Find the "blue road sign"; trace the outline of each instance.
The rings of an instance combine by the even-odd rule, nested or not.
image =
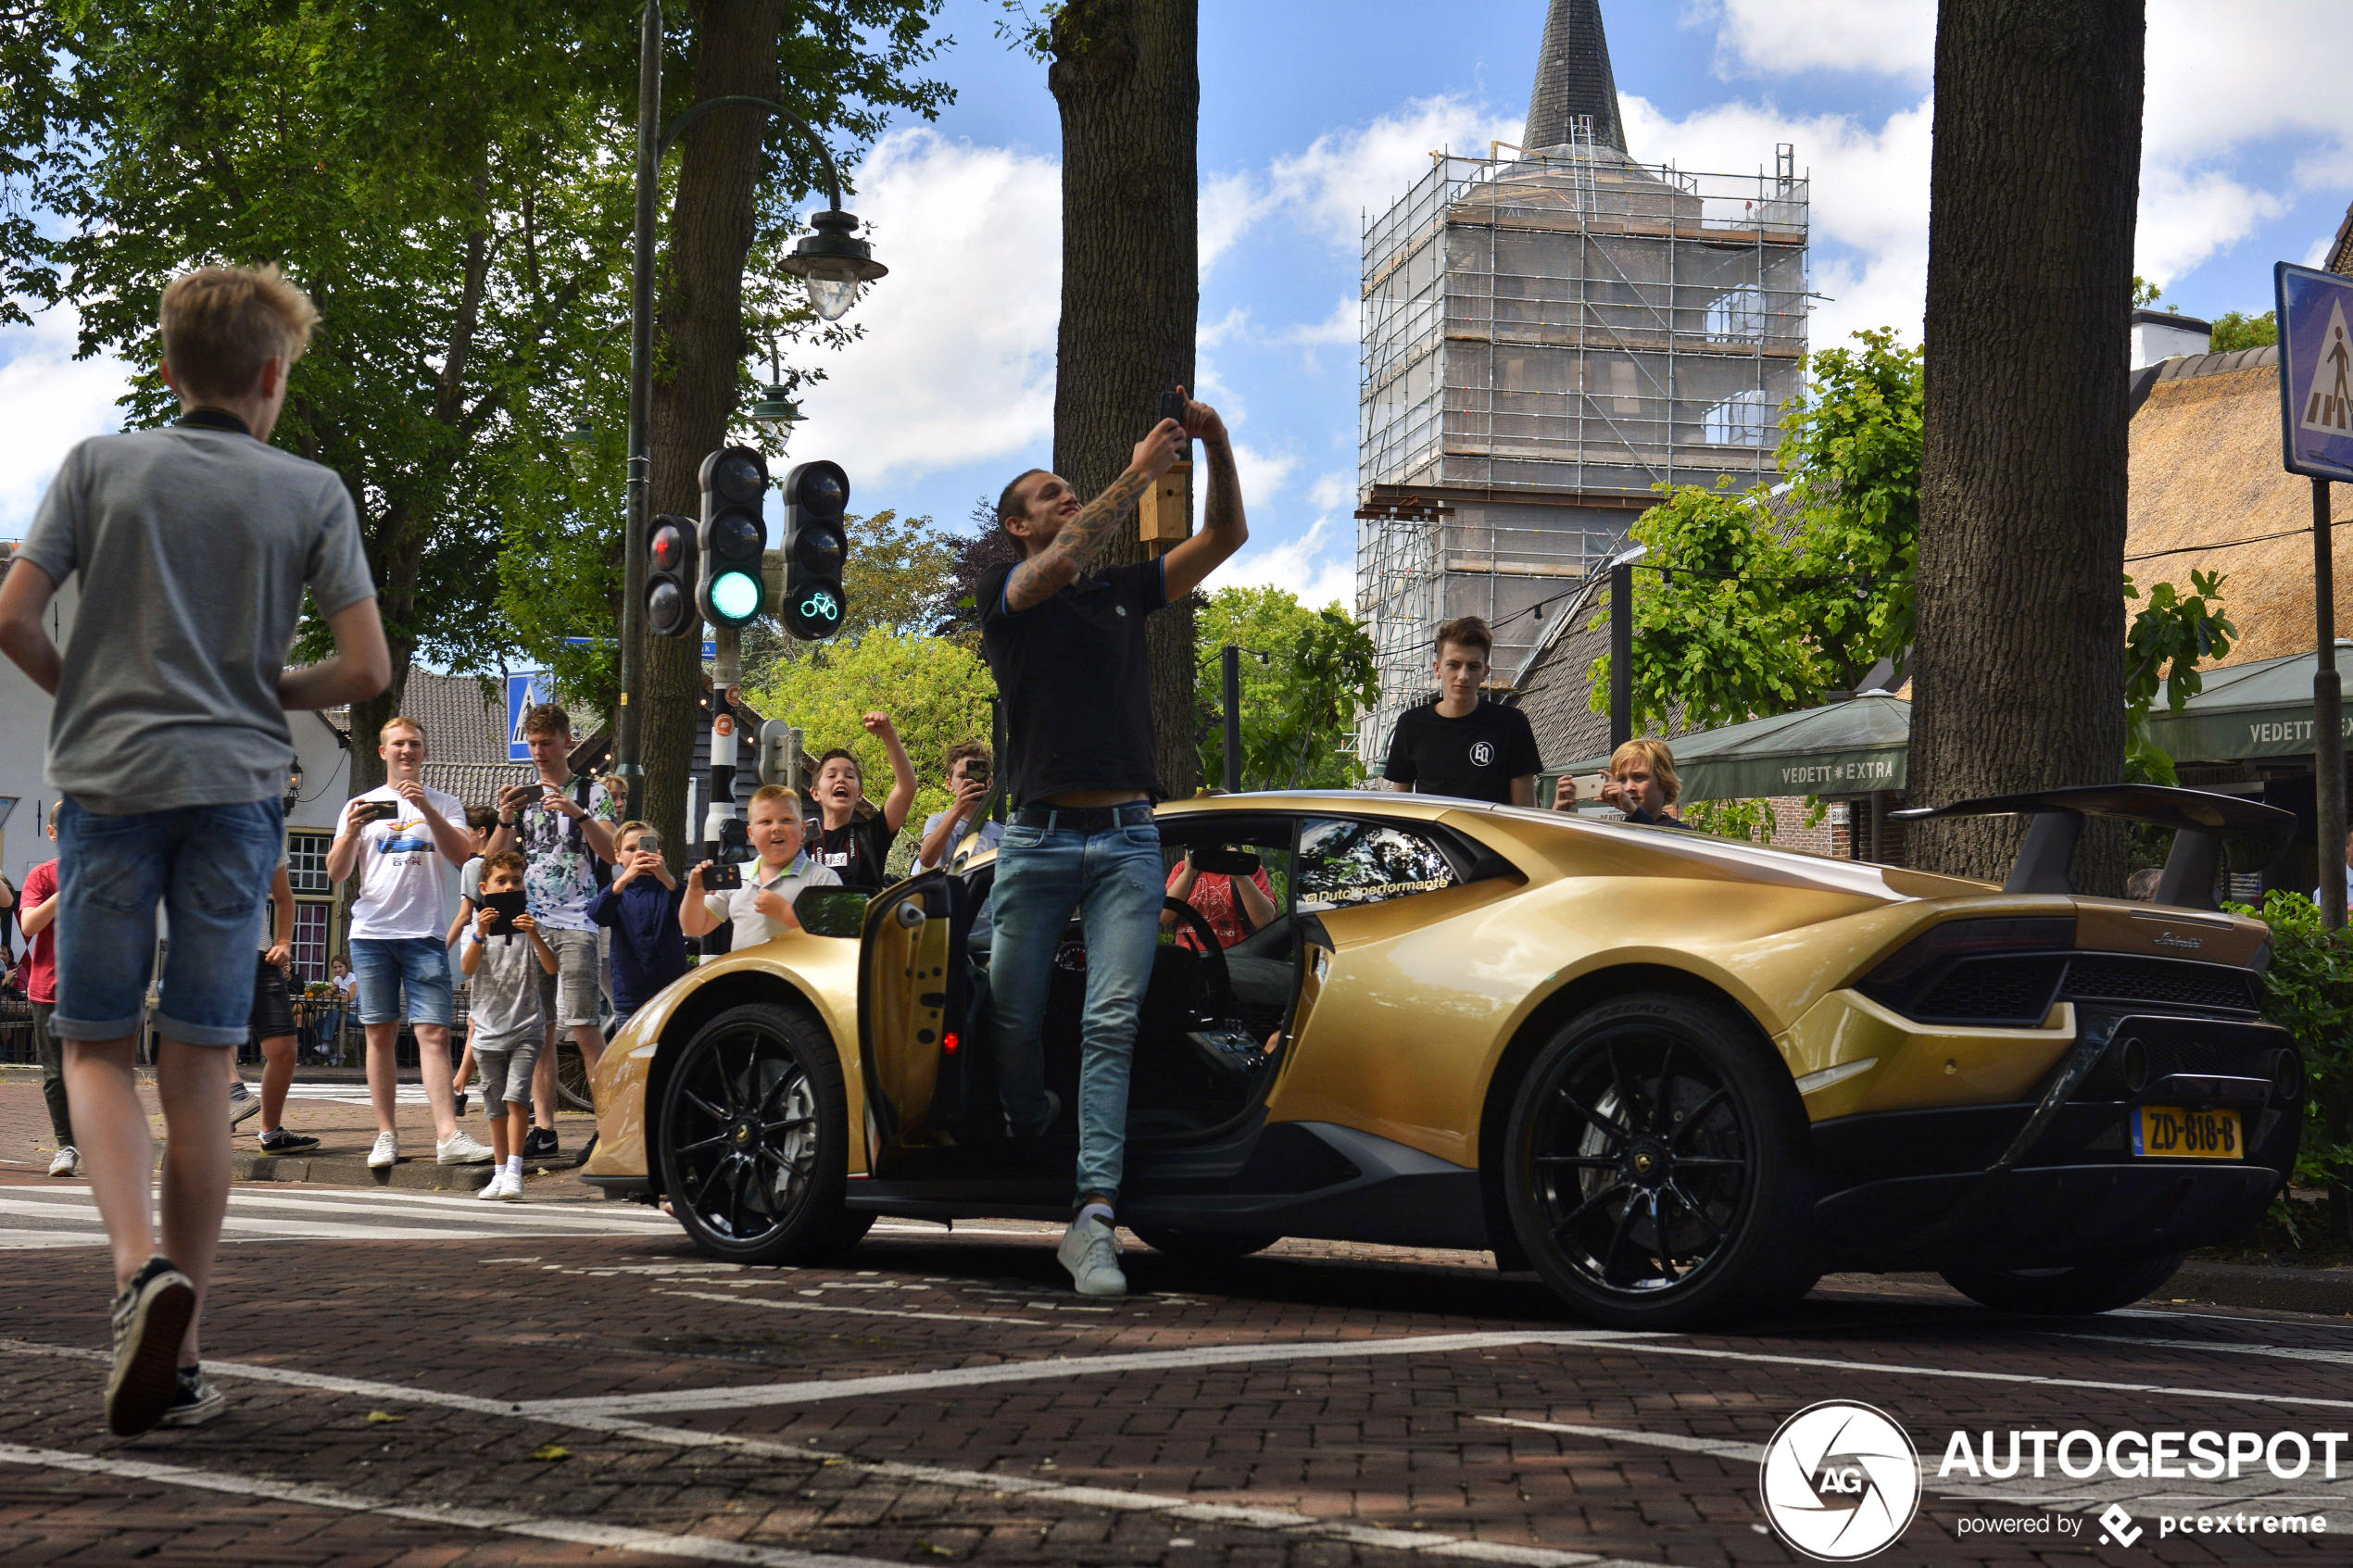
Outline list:
[[[521,732],[521,721],[525,711],[543,698],[536,694],[536,684],[545,678],[539,673],[510,674],[507,678],[507,702],[510,740],[510,760],[529,761],[532,756]]]
[[[2282,372],[2284,464],[2288,470],[2316,478],[2353,483],[2353,278],[2283,262],[2275,265],[2275,286]]]

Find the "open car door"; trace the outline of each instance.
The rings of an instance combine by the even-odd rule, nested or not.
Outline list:
[[[959,891],[953,878],[934,870],[897,884],[871,899],[861,934],[858,989],[859,1046],[864,1089],[868,1169],[878,1176],[903,1163],[908,1151],[934,1141],[942,1065],[963,1047],[958,1034],[969,999],[955,906]]]

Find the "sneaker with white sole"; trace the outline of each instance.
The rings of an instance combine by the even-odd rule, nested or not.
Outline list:
[[[1119,1264],[1121,1248],[1114,1226],[1098,1217],[1089,1216],[1073,1221],[1058,1248],[1057,1257],[1072,1276],[1078,1295],[1097,1297],[1119,1297],[1126,1294],[1126,1281]]]
[[[436,1145],[436,1163],[441,1165],[479,1164],[494,1160],[494,1150],[477,1140],[461,1129]]]
[[[503,1171],[494,1179],[498,1190],[497,1197],[502,1201],[521,1202],[525,1195],[525,1183],[521,1173],[511,1171]]]
[[[58,1148],[47,1169],[47,1176],[54,1178],[68,1178],[78,1174],[78,1151],[75,1147],[69,1145]]]
[[[503,1190],[507,1173],[501,1169],[493,1172],[485,1184],[477,1193],[478,1199],[487,1201],[497,1201],[505,1196]]]
[[[260,1111],[261,1106],[259,1098],[242,1079],[233,1079],[230,1088],[230,1126],[233,1128]]]
[[[369,1167],[378,1169],[388,1168],[396,1164],[399,1159],[396,1135],[392,1132],[383,1132],[378,1135],[367,1160]]]
[[[156,1424],[166,1427],[187,1427],[198,1425],[212,1420],[225,1409],[225,1399],[203,1377],[200,1366],[185,1366],[178,1369],[176,1389],[171,1401]]]
[[[149,1258],[115,1300],[110,1313],[115,1357],[104,1397],[107,1428],[118,1436],[132,1436],[155,1427],[178,1395],[177,1356],[197,1302],[192,1280],[159,1253]]]

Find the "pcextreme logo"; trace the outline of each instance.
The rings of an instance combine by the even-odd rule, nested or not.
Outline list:
[[[1782,1539],[1807,1556],[1831,1563],[1859,1561],[1885,1549],[1902,1535],[1916,1514],[1921,1488],[1921,1468],[1907,1433],[1886,1413],[1864,1404],[1831,1399],[1809,1406],[1785,1421],[1768,1443],[1761,1464],[1760,1486],[1765,1512]]]

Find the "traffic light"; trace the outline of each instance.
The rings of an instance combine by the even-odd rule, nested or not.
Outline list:
[[[761,508],[769,475],[762,457],[751,448],[731,446],[709,455],[699,469],[702,511],[698,540],[701,575],[696,600],[702,617],[716,628],[737,629],[754,621],[765,608],[765,589],[760,570],[768,537]]]
[[[648,537],[648,567],[646,587],[647,625],[654,633],[680,638],[692,633],[697,618],[697,539],[693,521],[672,514],[654,517]]]
[[[850,489],[845,471],[834,462],[820,460],[795,465],[786,479],[783,534],[784,584],[780,616],[786,631],[797,639],[814,641],[828,639],[840,630],[847,609],[842,577],[847,544],[844,516]]]

